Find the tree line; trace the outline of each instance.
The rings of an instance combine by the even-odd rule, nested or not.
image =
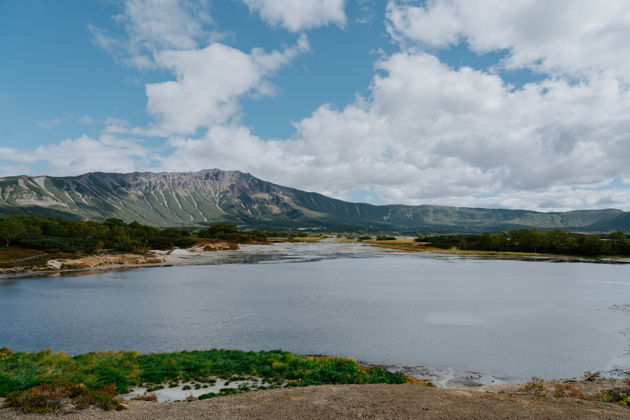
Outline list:
[[[103,222],[93,221],[72,221],[34,216],[13,216],[0,219],[0,248],[5,247],[27,248],[53,253],[63,252],[92,254],[103,251],[114,252],[142,253],[152,249],[186,248],[206,239],[213,239],[235,243],[254,243],[267,242],[268,232],[258,230],[246,231],[239,231],[235,224],[219,223],[194,232],[175,228],[160,229],[135,222],[127,223],[119,219],[108,219]]]
[[[618,232],[602,235],[585,235],[558,230],[540,231],[536,229],[521,229],[503,233],[487,233],[476,235],[439,235],[419,236],[415,241],[420,242],[425,242],[430,246],[443,249],[456,248],[462,250],[477,250],[507,252],[525,252],[587,256],[591,257],[598,256],[630,256],[630,241],[625,233]]]
[[[103,251],[142,253],[150,249],[166,249],[174,247],[185,247],[192,246],[195,242],[187,231],[173,228],[159,229],[134,222],[127,223],[119,219],[108,219],[104,222],[90,221],[70,221],[32,216],[14,216],[0,219],[0,246],[26,248],[46,251],[51,253],[62,252],[75,253],[79,252],[92,253]]]

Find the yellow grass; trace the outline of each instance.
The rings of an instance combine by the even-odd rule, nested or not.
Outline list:
[[[325,236],[316,236],[300,237],[296,237],[289,239],[288,236],[286,237],[270,237],[268,238],[269,242],[277,243],[282,242],[318,242],[322,240],[328,238]]]
[[[450,249],[444,249],[427,246],[427,242],[417,242],[413,239],[405,239],[401,238],[396,240],[386,241],[380,241],[372,240],[364,242],[377,247],[409,252],[426,252],[444,254],[467,255],[484,255],[507,256],[547,256],[551,254],[548,254],[520,252],[496,251],[470,250],[462,250],[454,248]]]

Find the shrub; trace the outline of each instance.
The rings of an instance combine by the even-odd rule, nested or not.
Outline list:
[[[156,394],[144,393],[146,394],[139,395],[132,398],[132,400],[145,401],[153,402],[157,402],[158,400]]]
[[[544,384],[544,380],[534,377],[531,381],[526,383],[517,390],[520,392],[524,392],[536,396],[543,396],[546,390]]]
[[[555,398],[560,398],[567,397],[585,400],[589,398],[571,384],[562,384],[558,383],[554,385],[554,389],[553,394]]]
[[[68,399],[70,395],[69,390],[64,386],[57,384],[44,384],[32,388],[26,391],[18,391],[9,395],[4,403],[3,407],[10,407],[15,408],[25,413],[53,413],[62,410],[64,400]]]
[[[104,410],[122,410],[126,408],[116,397],[117,395],[116,386],[112,384],[96,390],[91,390],[87,389],[78,396],[75,401],[75,406],[79,409],[85,409],[92,405],[100,408]]]
[[[624,391],[620,391],[610,390],[602,391],[595,394],[596,399],[602,402],[611,403],[615,403],[623,407],[630,407],[630,389]]]
[[[39,385],[25,391],[18,391],[9,395],[3,406],[15,408],[25,413],[55,413],[63,410],[66,404],[72,402],[77,409],[85,409],[92,405],[107,410],[115,409],[120,410],[125,409],[125,406],[115,398],[117,394],[115,385],[106,386],[96,390],[91,390],[82,385],[66,383],[52,383]]]

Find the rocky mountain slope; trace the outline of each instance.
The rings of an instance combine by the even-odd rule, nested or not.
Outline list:
[[[521,210],[487,209],[432,206],[383,205],[379,206],[362,203],[351,203],[263,181],[249,174],[239,172],[213,169],[190,173],[90,173],[74,177],[22,176],[0,178],[0,216],[27,214],[75,219],[90,219],[101,220],[112,217],[157,226],[183,226],[196,227],[218,222],[230,222],[253,227],[273,229],[284,228],[323,228],[337,230],[369,229],[376,230],[459,232],[503,231],[522,227],[551,228],[586,231],[630,230],[630,214],[615,209],[546,213]]]

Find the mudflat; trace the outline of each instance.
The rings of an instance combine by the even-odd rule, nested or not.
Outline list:
[[[404,385],[342,385],[279,389],[253,392],[201,401],[163,403],[132,401],[124,411],[103,411],[94,409],[63,415],[50,415],[64,420],[85,419],[301,419],[440,419],[444,420],[459,419],[479,420],[511,419],[630,419],[630,409],[604,403],[566,398],[559,399],[462,389],[437,389],[419,385],[408,384]],[[0,413],[0,419],[39,419],[48,417],[40,415],[26,415],[4,408]]]

